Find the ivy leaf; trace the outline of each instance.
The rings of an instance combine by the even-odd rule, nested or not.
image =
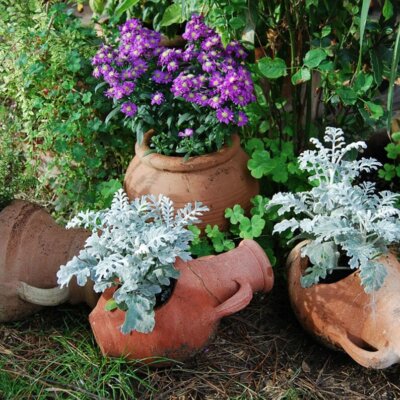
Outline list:
[[[353,88],[354,91],[359,95],[366,93],[371,86],[373,82],[373,76],[370,74],[360,73],[355,80]]]
[[[252,138],[246,142],[245,147],[247,153],[250,154],[257,150],[260,151],[264,151],[264,143],[261,139],[257,138]]]
[[[164,27],[172,25],[181,23],[185,20],[181,4],[177,3],[174,3],[167,7],[163,15],[160,25]]]
[[[307,68],[301,68],[291,77],[291,81],[293,85],[295,85],[303,83],[310,80],[311,78],[311,74],[309,69]]]
[[[276,79],[287,75],[286,66],[285,62],[283,59],[276,57],[273,59],[269,57],[265,57],[260,59],[258,63],[258,67],[261,74],[270,79]]]
[[[305,55],[303,62],[304,62],[304,65],[310,68],[314,68],[318,67],[321,63],[323,61],[327,58],[327,55],[324,50],[320,48],[316,48],[316,49],[309,50]]]
[[[400,145],[399,145],[393,143],[389,143],[385,148],[385,149],[387,153],[387,157],[391,159],[397,159],[400,154]]]
[[[255,151],[252,156],[252,157],[248,162],[248,167],[251,172],[251,174],[254,178],[259,179],[263,176],[268,174],[274,169],[274,165],[271,162],[270,153],[267,151]]]

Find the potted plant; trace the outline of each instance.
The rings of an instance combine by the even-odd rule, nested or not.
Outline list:
[[[127,195],[121,190],[116,193],[110,209],[98,212],[81,213],[71,221],[70,226],[82,225],[91,229],[92,233],[79,255],[60,268],[57,282],[66,286],[72,277],[76,277],[79,284],[84,285],[89,278],[94,282],[94,290],[103,293],[97,306],[90,315],[89,319],[97,341],[104,355],[137,359],[147,358],[148,363],[156,357],[168,357],[182,360],[192,355],[203,346],[214,332],[219,319],[243,308],[250,302],[254,290],[271,290],[273,279],[272,269],[263,250],[254,241],[244,241],[239,248],[220,256],[191,260],[189,244],[194,234],[186,226],[199,222],[198,217],[208,209],[200,203],[189,204],[175,212],[172,201],[165,196],[146,195],[129,202]]]
[[[310,191],[298,193],[278,193],[273,196],[268,207],[280,206],[278,213],[282,215],[290,211],[297,216],[274,225],[274,233],[289,230],[301,233],[293,239],[306,239],[294,248],[288,258],[289,294],[296,315],[305,328],[327,343],[342,348],[357,362],[367,367],[384,368],[400,360],[399,322],[395,316],[400,306],[400,269],[396,256],[390,252],[389,246],[398,243],[400,236],[399,210],[396,206],[400,195],[387,191],[376,193],[374,183],[368,182],[354,183],[360,173],[377,169],[381,164],[375,160],[363,158],[352,161],[348,159],[351,152],[358,151],[366,147],[365,142],[357,142],[345,145],[342,129],[327,128],[324,139],[328,146],[326,147],[316,139],[311,139],[318,149],[303,152],[299,158],[300,168],[311,173],[309,180],[313,187]]]
[[[0,143],[0,230],[1,234],[0,245],[0,322],[5,322],[23,319],[46,306],[59,304],[66,301],[73,303],[86,302],[92,307],[96,304],[98,297],[91,288],[90,283],[83,288],[79,287],[73,282],[68,290],[60,290],[57,286],[57,280],[56,273],[60,265],[64,263],[80,250],[88,236],[88,232],[82,229],[70,231],[56,224],[50,215],[41,207],[31,202],[20,200],[14,200],[15,195],[31,186],[33,182],[29,174],[24,167],[24,161],[12,143],[12,138],[6,134]]]
[[[204,217],[203,223],[218,224],[225,228],[224,209],[240,203],[247,210],[250,206],[250,199],[258,193],[258,183],[249,173],[246,166],[248,158],[241,148],[237,131],[248,122],[243,108],[255,99],[251,75],[244,65],[245,52],[239,43],[233,41],[225,49],[218,34],[204,24],[202,17],[193,16],[187,24],[183,37],[188,41],[185,48],[168,48],[160,44],[160,34],[143,27],[138,20],[132,19],[120,27],[120,34],[115,42],[103,46],[93,59],[95,77],[104,80],[100,85],[107,86],[105,95],[113,99],[115,107],[109,117],[120,111],[126,115],[125,122],[137,136],[136,155],[127,170],[124,185],[130,199],[145,194],[164,194],[170,197],[178,207],[196,199],[206,204],[211,209]]]

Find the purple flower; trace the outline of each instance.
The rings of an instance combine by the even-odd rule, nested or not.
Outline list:
[[[230,109],[226,108],[222,108],[217,110],[216,115],[218,120],[223,123],[228,124],[233,121],[234,117],[234,114]]]
[[[152,96],[151,105],[158,105],[162,104],[165,100],[164,96],[161,92],[157,92]]]
[[[246,125],[248,122],[248,118],[246,114],[244,112],[240,111],[238,113],[237,121],[237,125],[240,127]]]
[[[178,133],[178,136],[182,138],[189,137],[193,136],[194,131],[192,129],[188,128],[186,128],[182,133],[182,131]]]
[[[207,51],[214,47],[220,47],[221,45],[221,40],[219,36],[220,35],[218,35],[209,36],[209,37],[203,41],[201,45],[202,49]]]
[[[194,102],[199,105],[202,106],[207,106],[209,102],[209,99],[207,95],[205,94],[197,94],[196,93]]]
[[[135,86],[134,82],[129,81],[125,81],[121,86],[121,87],[123,91],[125,96],[126,96],[130,95],[133,91],[135,87]]]
[[[185,31],[182,37],[188,41],[188,42],[192,42],[197,40],[203,37],[203,38],[208,36],[212,31],[204,24],[202,16],[193,15],[191,19],[186,25]]]
[[[93,76],[94,77],[98,79],[99,78],[102,76],[102,72],[101,70],[97,65],[94,69],[92,74]]]
[[[159,70],[155,70],[153,74],[151,79],[155,82],[160,84],[164,84],[170,82],[171,78],[171,76],[163,71]]]
[[[134,103],[130,102],[126,102],[122,104],[121,108],[121,112],[125,114],[126,116],[130,117],[134,116],[137,112],[137,107]]]
[[[223,101],[220,96],[216,95],[215,95],[209,99],[208,104],[211,108],[218,109],[222,103]]]

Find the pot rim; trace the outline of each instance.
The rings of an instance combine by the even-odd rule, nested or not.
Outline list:
[[[232,146],[224,145],[219,151],[199,156],[194,156],[185,161],[184,157],[174,156],[168,156],[156,153],[147,153],[151,151],[149,145],[150,139],[154,134],[154,130],[149,130],[144,135],[143,142],[139,146],[138,141],[135,146],[135,153],[142,163],[147,165],[155,169],[174,172],[186,172],[204,170],[217,166],[226,162],[233,158],[240,149],[240,139],[238,134],[232,135]]]

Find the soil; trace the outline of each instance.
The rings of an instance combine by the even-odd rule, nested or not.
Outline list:
[[[290,308],[285,284],[282,279],[276,283],[272,293],[265,295],[256,295],[248,308],[237,314],[222,321],[217,334],[213,341],[194,358],[184,364],[178,364],[172,367],[147,370],[143,378],[158,391],[152,392],[140,384],[134,383],[138,399],[173,399],[179,400],[194,399],[339,399],[354,400],[363,399],[386,400],[400,398],[400,382],[399,365],[382,371],[368,370],[358,365],[345,354],[324,347],[304,332],[296,320]],[[65,327],[63,312],[71,313],[71,308],[46,310],[25,323],[4,325],[0,327],[0,348],[14,353],[4,368],[11,370],[17,359],[19,369],[24,368],[23,357],[18,357],[21,353],[27,356],[24,345],[30,345],[30,358],[39,357],[41,352],[46,351],[46,343],[43,339],[38,342],[35,332],[46,330],[62,332]],[[87,321],[87,310],[75,308],[72,317],[82,326],[89,328]],[[19,336],[24,338],[15,345],[11,339]]]

